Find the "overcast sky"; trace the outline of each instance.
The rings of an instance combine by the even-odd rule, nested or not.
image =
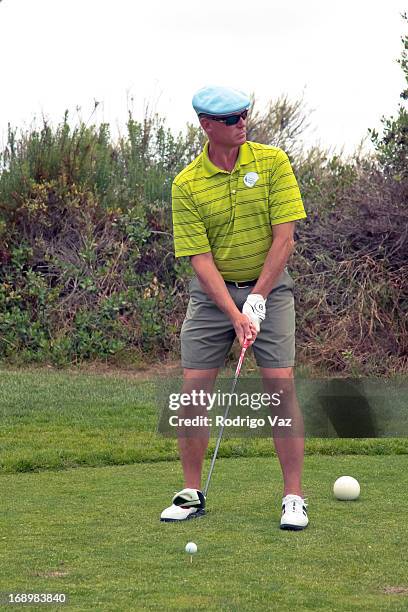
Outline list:
[[[193,93],[207,83],[233,86],[256,95],[260,108],[269,100],[286,93],[294,100],[302,96],[308,108],[314,111],[311,116],[313,127],[307,140],[350,152],[367,133],[367,127],[380,127],[380,116],[395,113],[404,83],[403,72],[395,60],[400,57],[405,23],[400,15],[406,8],[406,2],[399,0],[258,0],[251,2],[239,0],[207,0],[204,4],[188,0],[159,1],[113,0],[3,0],[0,4],[0,36],[2,51],[0,111],[1,144],[5,139],[8,122],[17,127],[26,127],[44,114],[55,123],[61,119],[67,108],[75,121],[78,106],[83,119],[89,119],[95,98],[101,103],[92,120],[110,122],[114,135],[126,122],[128,109],[132,109],[136,118],[141,118],[146,102],[166,117],[168,126],[177,131],[197,119],[190,103]]]

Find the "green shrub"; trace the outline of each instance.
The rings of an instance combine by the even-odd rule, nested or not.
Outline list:
[[[203,142],[202,132],[190,125],[176,138],[156,115],[139,123],[129,116],[126,135],[113,142],[107,125],[70,127],[67,113],[62,123],[54,129],[45,122],[42,129],[18,134],[10,129],[7,145],[0,158],[0,358],[11,363],[50,362],[60,366],[95,359],[118,363],[153,359],[179,354],[178,338],[188,298],[187,281],[192,272],[188,259],[174,260],[172,237],[170,191],[173,176],[199,152]],[[384,374],[407,371],[407,216],[408,180],[388,174],[375,157],[355,155],[347,160],[317,148],[297,150],[291,136],[300,134],[305,123],[299,113],[300,107],[281,100],[269,106],[270,116],[251,115],[253,136],[270,144],[287,143],[309,217],[297,225],[296,251],[288,265],[296,283],[298,362],[326,371],[353,374]]]
[[[400,103],[398,107],[398,113],[396,117],[382,117],[383,131],[381,135],[374,129],[369,130],[370,135],[377,152],[378,159],[385,171],[397,181],[408,179],[408,113],[406,107],[406,102],[408,99],[408,36],[406,35],[401,38],[403,46],[401,58],[397,60],[403,71],[406,84],[406,88],[400,93],[400,98],[405,101],[405,106]],[[402,17],[408,23],[408,14],[403,12]]]

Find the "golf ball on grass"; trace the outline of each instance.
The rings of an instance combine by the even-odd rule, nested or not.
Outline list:
[[[342,476],[335,481],[333,488],[333,492],[335,497],[339,500],[346,501],[350,501],[358,499],[360,492],[360,486],[358,481],[354,478],[350,476]]]
[[[196,544],[192,542],[188,542],[185,547],[186,554],[187,553],[191,555],[195,554],[197,551],[197,546]]]

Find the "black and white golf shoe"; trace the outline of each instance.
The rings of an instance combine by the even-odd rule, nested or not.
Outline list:
[[[165,509],[161,514],[160,520],[163,522],[175,522],[187,520],[200,517],[205,514],[205,498],[202,492],[199,490],[188,488],[186,488],[175,494],[172,500],[172,505]]]
[[[301,530],[308,526],[307,506],[306,502],[301,496],[289,494],[282,499],[282,514],[280,524],[280,529],[291,530]]]

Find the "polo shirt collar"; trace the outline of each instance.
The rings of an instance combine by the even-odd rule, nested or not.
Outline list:
[[[227,171],[217,167],[209,158],[208,154],[208,150],[209,142],[207,141],[204,146],[202,157],[203,173],[205,177],[210,177],[218,173],[225,173],[229,174]],[[235,170],[241,166],[252,162],[255,158],[251,148],[249,147],[248,142],[241,145],[236,163],[234,169]]]

